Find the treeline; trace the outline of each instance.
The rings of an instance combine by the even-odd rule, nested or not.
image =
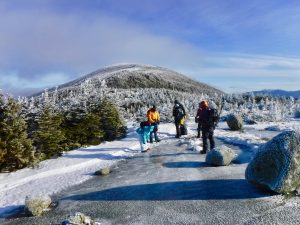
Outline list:
[[[82,109],[81,107],[75,107],[71,110],[65,111],[56,109],[46,104],[41,108],[35,112],[26,110],[22,105],[11,98],[4,99],[0,94],[0,172],[7,171],[12,171],[33,165],[40,161],[61,155],[62,152],[89,145],[94,145],[99,144],[104,141],[111,141],[126,135],[126,128],[117,108],[112,102],[106,99],[101,100],[99,103],[90,105]]]

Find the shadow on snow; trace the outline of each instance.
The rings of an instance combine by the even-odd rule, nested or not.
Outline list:
[[[184,161],[180,162],[169,162],[161,164],[165,167],[170,168],[195,168],[206,167],[210,166],[208,164],[204,162],[193,161],[187,162],[189,161]]]
[[[244,179],[223,179],[221,180],[210,180],[188,181],[165,182],[163,183],[145,184],[117,187],[90,193],[70,196],[65,197],[61,200],[88,201],[129,201],[137,200],[150,201],[154,200],[158,201],[169,200],[216,200],[239,199],[243,199],[256,198],[269,196],[272,194],[259,190],[252,186]]]

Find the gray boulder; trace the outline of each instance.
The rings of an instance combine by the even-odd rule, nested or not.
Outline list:
[[[48,196],[43,196],[39,195],[41,196],[26,196],[25,201],[25,211],[31,216],[38,216],[42,215],[42,213],[48,209],[52,202],[51,198]]]
[[[223,145],[218,148],[216,148],[208,152],[206,156],[206,163],[216,166],[228,166],[235,157],[236,155],[234,151],[224,145]]]
[[[241,116],[236,114],[230,114],[226,117],[226,121],[228,126],[231,130],[241,130],[243,127],[243,120]]]
[[[246,179],[252,183],[263,187],[276,192],[286,194],[295,191],[300,185],[300,133],[293,131],[287,131],[278,135],[272,139],[260,148],[252,160],[248,165],[245,174]]]

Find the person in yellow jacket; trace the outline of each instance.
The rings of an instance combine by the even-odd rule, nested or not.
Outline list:
[[[153,105],[153,107],[148,110],[147,113],[148,123],[149,121],[151,125],[154,126],[154,130],[151,132],[150,133],[150,143],[153,143],[153,134],[154,132],[154,137],[156,142],[158,142],[161,140],[158,137],[157,133],[158,129],[158,126],[160,122],[160,116],[157,110],[155,105]]]

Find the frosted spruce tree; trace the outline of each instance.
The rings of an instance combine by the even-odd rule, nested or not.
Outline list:
[[[84,128],[87,124],[84,123],[86,115],[86,111],[82,109],[79,107],[72,107],[72,109],[65,112],[64,115],[64,121],[62,126],[65,133],[66,138],[65,143],[65,147],[64,145],[65,150],[69,150],[81,147],[81,146],[86,144],[86,138],[87,134],[84,132],[85,128]],[[95,124],[99,124],[99,121],[96,121]]]
[[[117,108],[112,102],[107,99],[103,99],[100,104],[96,111],[99,113],[100,117],[100,126],[104,132],[104,140],[111,141],[117,138],[123,137],[126,133],[126,128],[124,124],[123,120]]]
[[[38,153],[40,153],[41,159],[48,159],[64,150],[62,145],[65,138],[64,132],[61,128],[62,123],[63,119],[62,115],[58,113],[53,110],[49,106],[45,106],[41,113],[37,118],[37,130],[33,134],[34,145],[36,146]]]
[[[20,169],[33,164],[34,158],[34,150],[32,145],[32,141],[27,137],[27,126],[25,121],[21,114],[21,105],[17,103],[14,99],[8,98],[5,103],[1,94],[0,96],[0,171],[12,171],[18,169]]]

